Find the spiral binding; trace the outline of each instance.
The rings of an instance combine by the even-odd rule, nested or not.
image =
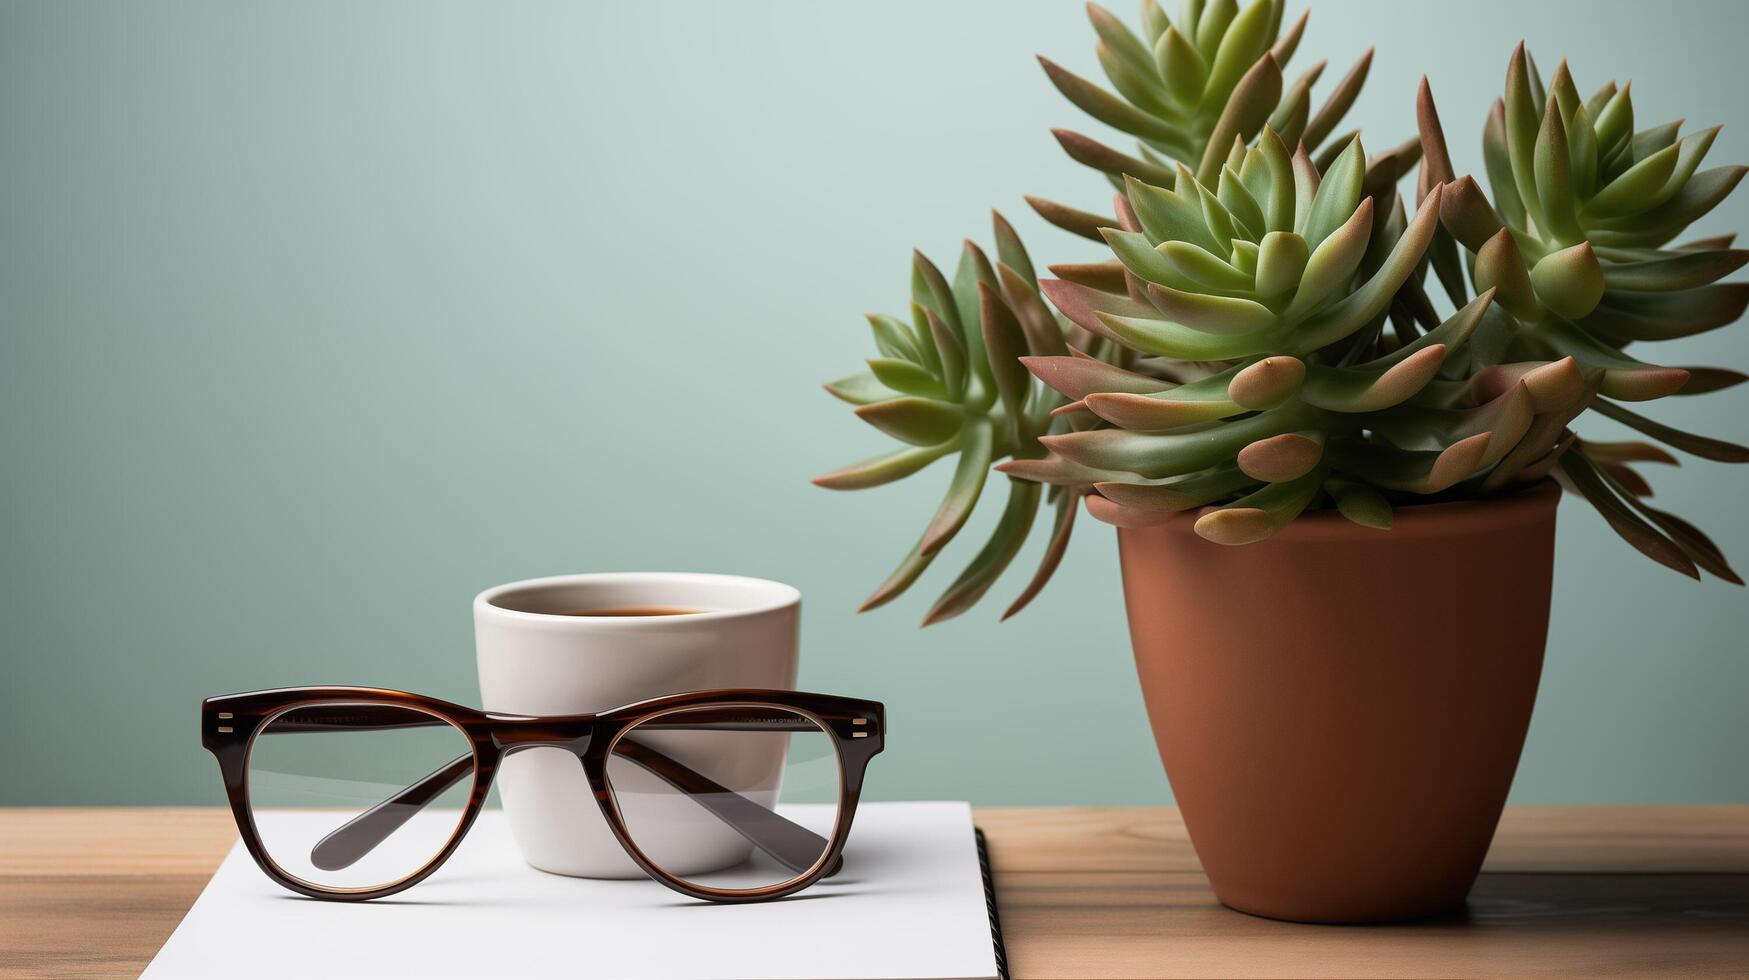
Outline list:
[[[976,843],[983,882],[994,949],[998,980],[1010,980],[1004,941],[1000,923],[999,912],[988,853],[987,841],[984,832],[980,828],[974,828]]]

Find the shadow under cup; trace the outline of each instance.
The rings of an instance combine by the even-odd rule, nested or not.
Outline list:
[[[530,580],[485,591],[473,603],[482,705],[488,711],[545,716],[596,712],[672,693],[725,689],[793,689],[796,674],[800,595],[788,585],[737,576],[672,573],[619,573]],[[787,708],[750,704],[656,717],[620,735],[606,766],[610,793],[634,847],[652,864],[677,877],[713,888],[764,888],[804,874],[794,852],[778,859],[753,847],[735,827],[775,812],[830,840],[842,778],[833,740],[816,721]],[[607,824],[575,754],[561,747],[539,747],[505,756],[496,781],[517,845],[530,865],[554,873],[597,878],[634,878],[645,876]],[[632,607],[705,610],[677,615],[574,615],[575,611]],[[661,768],[663,758],[681,764],[691,774],[678,782]]]

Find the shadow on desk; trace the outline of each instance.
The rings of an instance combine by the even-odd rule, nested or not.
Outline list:
[[[1749,956],[1749,873],[1483,873],[1463,911],[1441,918],[1368,926],[1314,925],[1271,920],[1230,910],[1218,904],[1201,874],[1179,872],[1054,873],[1012,874],[999,892],[1016,977],[1414,977],[1423,976],[1645,978],[1745,977]]]
[[[1435,920],[1427,925],[1459,929],[1594,929],[1604,926],[1656,929],[1670,937],[1686,928],[1710,929],[1714,928],[1749,929],[1749,874],[1596,874],[1588,873],[1542,874],[1484,874],[1472,892],[1466,910],[1446,920]]]

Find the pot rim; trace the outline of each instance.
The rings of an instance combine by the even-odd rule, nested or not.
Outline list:
[[[1266,540],[1246,547],[1253,547],[1275,541],[1315,541],[1360,540],[1387,544],[1394,539],[1447,536],[1459,533],[1476,533],[1532,525],[1551,518],[1563,493],[1557,482],[1546,478],[1522,490],[1502,496],[1396,507],[1391,528],[1383,532],[1356,524],[1333,508],[1304,513]],[[1149,528],[1119,528],[1120,532],[1155,531],[1201,540],[1193,531],[1195,520],[1175,520]]]

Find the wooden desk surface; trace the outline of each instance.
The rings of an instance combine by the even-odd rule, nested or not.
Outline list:
[[[1445,921],[1380,927],[1305,926],[1269,921],[1226,910],[1213,900],[1175,811],[1168,808],[979,808],[977,818],[989,839],[1014,977],[1409,977],[1416,976],[1749,977],[1749,806],[1703,807],[1514,808],[1508,812],[1466,914]],[[229,813],[217,808],[0,809],[0,977],[135,977],[175,926],[235,837]]]

